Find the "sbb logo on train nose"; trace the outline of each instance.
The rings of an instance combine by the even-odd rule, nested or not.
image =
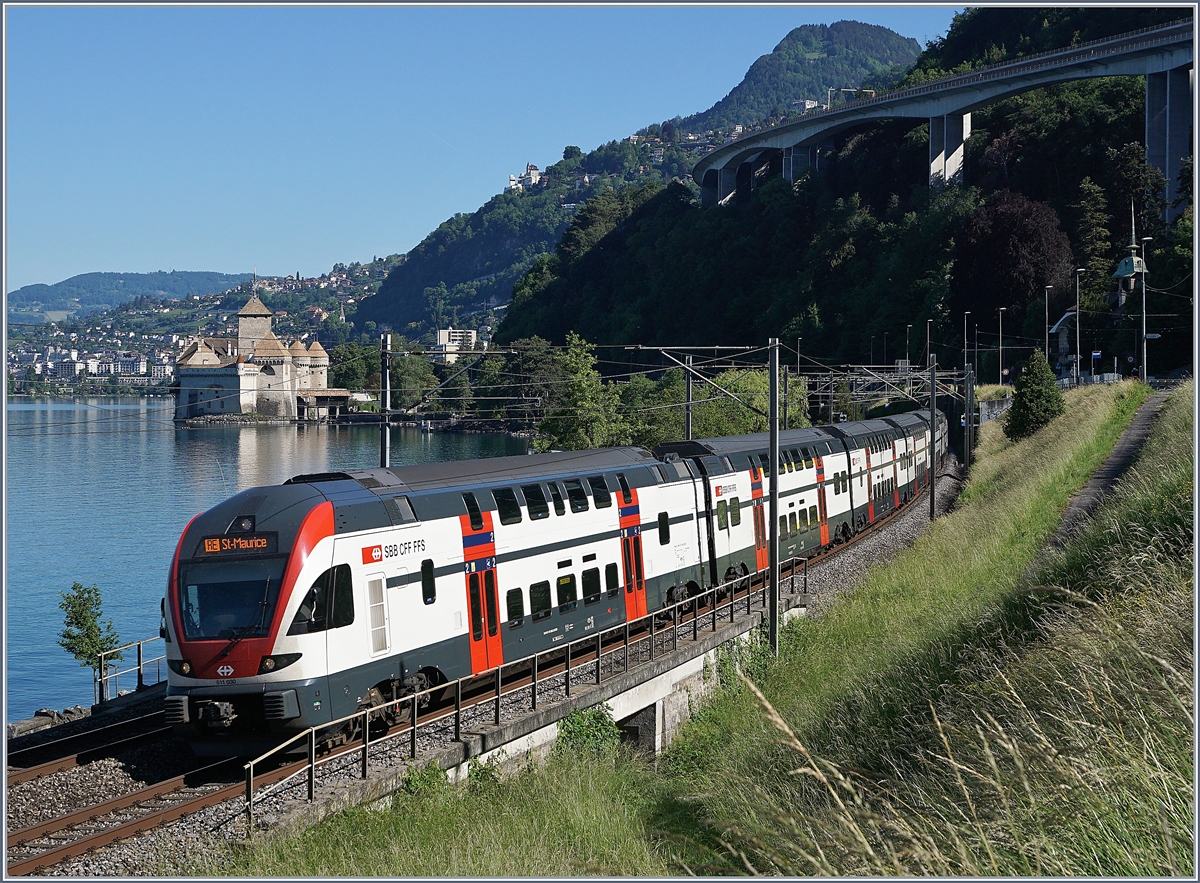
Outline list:
[[[381,544],[369,547],[362,548],[362,564],[368,564],[383,561],[383,548]]]

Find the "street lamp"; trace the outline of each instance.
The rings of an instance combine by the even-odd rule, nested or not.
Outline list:
[[[906,364],[909,363],[910,357],[909,353],[910,349],[909,347],[910,335],[912,325],[908,324],[906,327]]]
[[[883,338],[883,352],[882,363],[887,366],[887,340],[888,332],[885,331]]]
[[[978,323],[974,323],[974,342],[972,364],[974,376],[978,377]]]
[[[1003,313],[1006,309],[1004,306],[999,309],[999,370],[1000,384],[1004,385],[1003,374],[1003,348],[1002,343],[1003,339],[1002,334],[1002,327]]]
[[[1074,377],[1075,385],[1078,385],[1080,381],[1080,374],[1079,363],[1081,358],[1080,343],[1080,327],[1081,323],[1080,302],[1080,274],[1085,271],[1085,268],[1076,268],[1076,312],[1075,316],[1076,332],[1076,352],[1074,368]]]
[[[1142,284],[1143,302],[1141,336],[1141,381],[1148,384],[1146,329],[1147,308],[1146,287],[1146,279],[1147,269],[1145,263],[1146,242],[1152,241],[1152,237],[1142,237]]]
[[[926,348],[927,360],[926,367],[928,368],[931,363],[932,365],[932,358],[930,338],[932,318],[928,318],[927,321],[927,344]]]
[[[1048,364],[1049,362],[1049,317],[1048,306],[1049,298],[1053,285],[1045,285],[1045,353]]]
[[[869,364],[874,365],[874,348],[873,350],[875,336],[873,335],[871,336],[870,353],[870,360]]]
[[[967,317],[971,316],[971,311],[964,311],[964,335],[963,360],[964,358],[963,367],[965,372],[967,365],[968,353],[967,328]]]

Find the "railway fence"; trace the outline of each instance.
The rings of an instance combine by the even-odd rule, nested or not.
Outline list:
[[[462,741],[464,712],[491,703],[491,723],[498,728],[502,721],[502,698],[527,689],[531,711],[538,710],[539,685],[562,678],[566,698],[571,696],[572,674],[594,667],[594,685],[603,684],[606,657],[613,673],[621,674],[677,650],[681,639],[698,643],[702,633],[716,633],[722,620],[731,625],[738,616],[767,609],[769,585],[765,570],[735,578],[641,617],[479,674],[475,674],[390,701],[314,727],[244,764],[247,837],[255,831],[255,804],[305,777],[308,803],[315,801],[319,766],[344,759],[346,751],[317,756],[323,738],[347,728],[357,735],[359,762],[359,778],[367,779],[370,748],[408,740],[405,752],[410,762],[418,757],[418,731],[441,725],[452,724],[454,742]],[[788,585],[787,595],[803,606],[808,604],[808,557],[798,556],[780,564],[780,586]],[[262,769],[273,769],[285,755],[297,752],[303,744],[308,756],[303,766],[255,793],[256,782]],[[399,731],[371,740],[372,721],[386,714],[404,714],[408,723]],[[454,708],[422,718],[419,709],[437,696],[454,692]],[[507,694],[503,693],[505,672],[520,668],[529,671]],[[465,705],[464,697],[482,691],[488,693],[484,699]]]
[[[127,644],[99,654],[95,668],[94,682],[96,703],[101,704],[114,698],[119,695],[119,680],[121,675],[130,675],[134,675],[137,691],[164,681],[165,649],[165,641],[161,635]],[[135,665],[121,669],[120,664],[123,659],[125,650],[135,650]],[[148,657],[146,646],[163,641],[160,655]],[[148,674],[153,674],[154,681],[148,680]]]

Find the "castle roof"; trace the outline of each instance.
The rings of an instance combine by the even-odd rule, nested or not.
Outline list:
[[[289,348],[289,353],[293,356],[305,356],[308,354],[302,342],[297,339]]]
[[[258,341],[255,346],[253,355],[255,356],[256,360],[262,358],[280,358],[289,356],[288,351],[274,333],[269,330],[266,335]]]
[[[251,297],[247,302],[245,306],[236,314],[240,317],[271,317],[273,314],[253,293]]]
[[[326,352],[317,340],[313,340],[307,351],[309,356],[327,356]]]

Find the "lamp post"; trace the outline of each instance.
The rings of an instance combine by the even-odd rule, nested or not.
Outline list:
[[[1086,270],[1083,268],[1076,268],[1076,311],[1075,315],[1076,331],[1076,343],[1074,371],[1074,381],[1076,386],[1080,384],[1080,374],[1079,363],[1081,358],[1080,341],[1081,311],[1080,313],[1080,274]]]
[[[908,324],[906,327],[906,364],[909,363],[910,357],[910,349],[909,345],[910,339],[910,334],[912,325]]]
[[[1049,319],[1048,304],[1049,298],[1053,285],[1045,285],[1045,353],[1048,364],[1049,362]]]
[[[978,323],[974,323],[974,342],[972,364],[973,372],[977,378],[978,376]]]
[[[885,366],[887,363],[887,340],[888,332],[885,331],[883,337],[883,353],[882,362]]]
[[[1004,384],[1003,363],[1002,327],[1003,313],[1006,308],[1002,306],[999,310],[999,381],[1002,386]]]
[[[927,344],[926,348],[927,360],[927,368],[932,362],[931,344],[930,341],[932,317],[927,320]]]
[[[969,351],[968,346],[967,329],[968,325],[967,320],[971,314],[971,311],[964,311],[964,329],[963,364],[964,372],[967,368],[968,354]]]
[[[1142,237],[1142,287],[1143,303],[1141,331],[1141,379],[1143,383],[1148,383],[1146,322],[1147,316],[1146,277],[1147,271],[1145,260],[1146,243],[1152,241],[1152,237]]]
[[[870,364],[874,366],[874,342],[875,336],[873,335],[871,336],[870,351]]]

